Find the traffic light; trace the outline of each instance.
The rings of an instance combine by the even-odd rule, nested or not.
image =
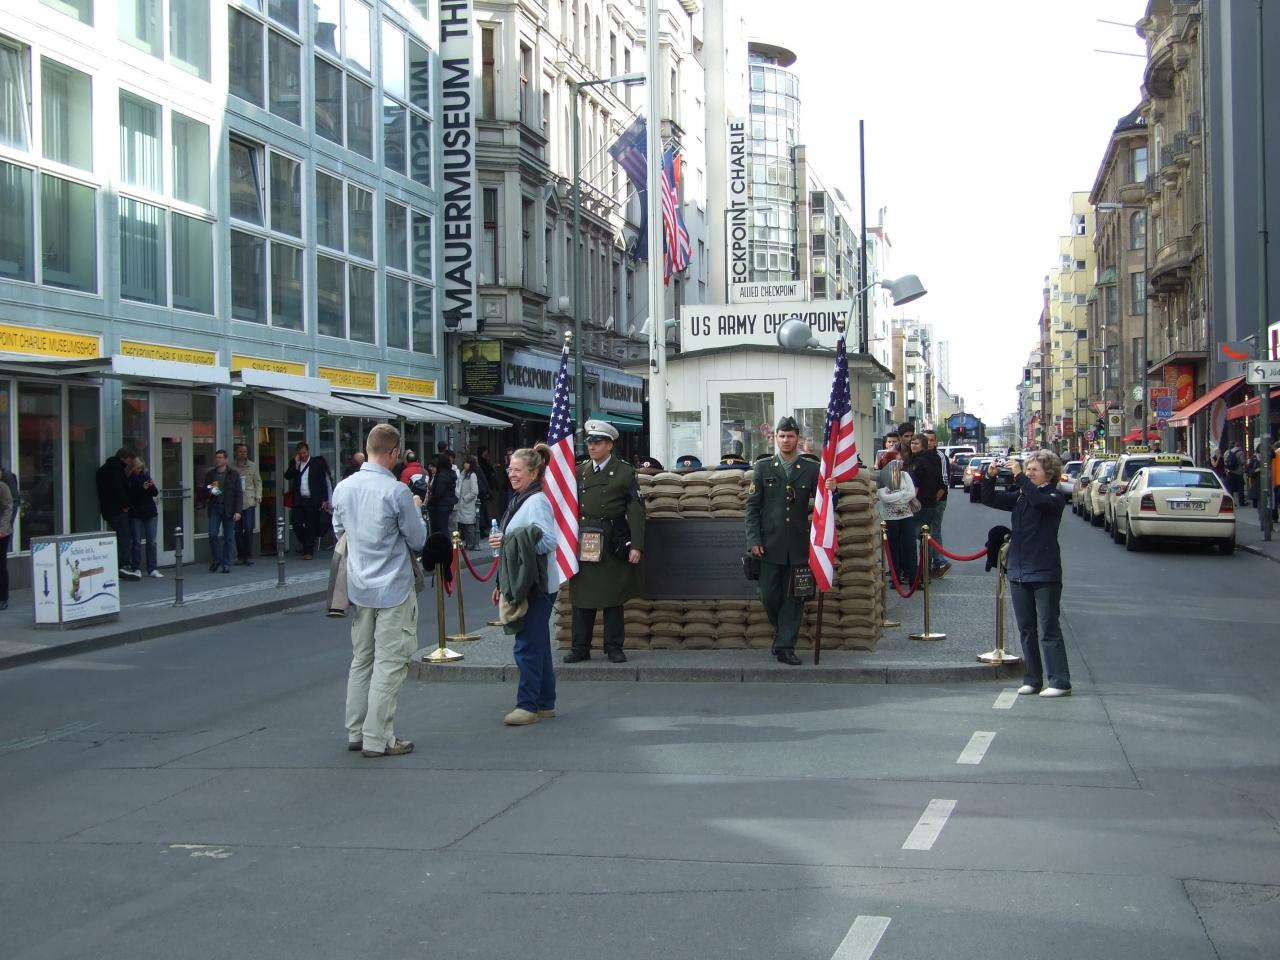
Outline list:
[[[955,429],[955,436],[958,438],[964,438],[966,434],[966,429],[964,425],[958,425]]]
[[[1029,386],[1032,384],[1032,373],[1031,368],[1024,368],[1023,375],[1023,386]]]

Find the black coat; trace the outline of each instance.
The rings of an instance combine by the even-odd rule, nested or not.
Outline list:
[[[210,469],[206,472],[202,491],[204,505],[211,514],[217,512],[228,519],[242,512],[243,494],[239,474],[234,468],[228,465],[220,478],[216,467]],[[217,496],[213,495],[210,486],[216,481],[220,490]]]
[[[1017,492],[996,493],[994,479],[984,476],[981,487],[982,502],[993,508],[1012,511],[1010,546],[1008,557],[1008,578],[1011,582],[1030,583],[1061,583],[1062,571],[1058,532],[1065,504],[1065,496],[1052,483],[1037,488],[1023,473],[1017,476]]]
[[[101,517],[108,520],[121,514],[127,513],[129,496],[125,462],[113,454],[97,469],[96,480]]]
[[[457,502],[456,490],[457,478],[452,468],[439,467],[436,472],[432,481],[430,496],[430,507],[439,509],[452,508]]]
[[[296,461],[291,461],[284,475],[289,484],[289,489],[294,505],[300,504],[301,499],[301,484],[302,472],[307,473],[310,492],[310,498],[316,506],[331,499],[332,492],[329,469],[324,458],[319,456],[312,456],[308,461],[303,471],[299,472]]]
[[[907,469],[917,489],[916,497],[920,501],[922,508],[927,509],[937,506],[939,499],[938,494],[944,488],[939,457],[932,451],[925,451],[911,457],[907,462]]]
[[[159,491],[149,473],[136,473],[128,477],[128,515],[134,519],[149,519],[158,515],[156,500]],[[150,487],[145,486],[148,481],[152,481]]]

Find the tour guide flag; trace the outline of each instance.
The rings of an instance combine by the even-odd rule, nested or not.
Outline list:
[[[611,156],[622,168],[635,188],[640,204],[640,222],[636,246],[632,255],[637,260],[647,260],[647,189],[648,171],[646,153],[646,124],[643,116],[639,116],[608,149]]]
[[[825,421],[823,447],[810,536],[810,566],[814,574],[818,590],[824,592],[830,589],[834,581],[834,563],[836,546],[835,509],[835,493],[826,489],[827,478],[834,478],[837,483],[854,478],[858,473],[857,450],[855,441],[845,340],[842,335],[837,342],[833,382]]]
[[[554,386],[552,413],[547,434],[547,444],[552,449],[544,484],[544,492],[550,500],[557,528],[556,562],[563,581],[567,581],[578,572],[579,506],[573,442],[575,426],[570,413],[569,392],[569,347],[567,342],[562,351],[561,361]]]

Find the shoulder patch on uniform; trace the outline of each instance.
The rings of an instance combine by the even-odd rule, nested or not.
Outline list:
[[[750,496],[754,495],[757,491],[757,486],[753,479],[749,486],[748,491],[748,495]]]

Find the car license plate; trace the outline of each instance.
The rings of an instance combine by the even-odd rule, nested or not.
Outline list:
[[[1168,504],[1171,510],[1196,511],[1203,512],[1205,509],[1205,501],[1197,500],[1169,500]]]

